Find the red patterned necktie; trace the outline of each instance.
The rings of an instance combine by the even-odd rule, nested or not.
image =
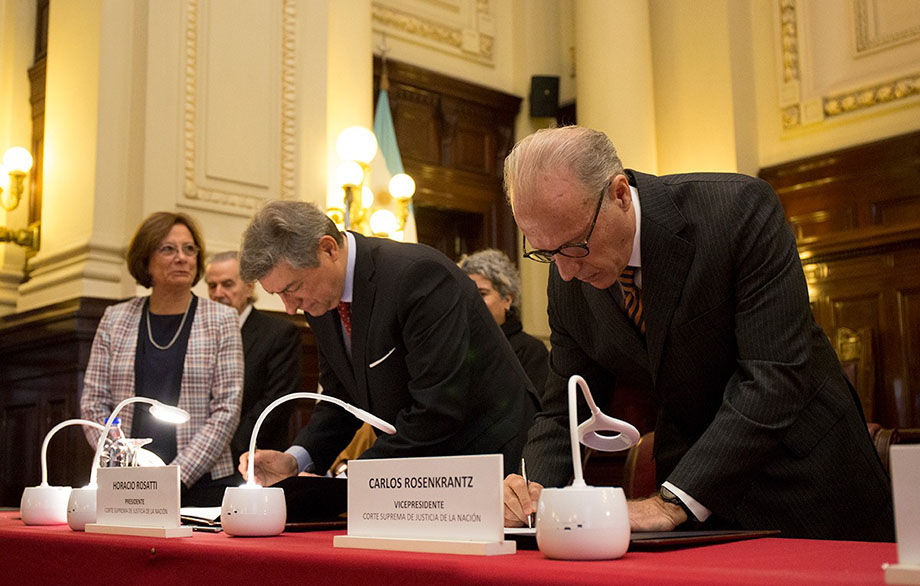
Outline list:
[[[624,294],[624,306],[627,314],[630,318],[639,328],[642,334],[645,334],[645,329],[643,309],[639,290],[635,283],[635,279],[638,268],[631,266],[627,266],[618,279]]]
[[[340,302],[337,307],[340,318],[350,338],[352,329],[351,319],[350,302]]]

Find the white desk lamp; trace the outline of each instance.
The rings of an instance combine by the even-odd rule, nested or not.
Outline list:
[[[86,425],[103,430],[103,425],[84,419],[70,419],[62,422],[53,427],[45,436],[41,450],[41,462],[42,480],[39,486],[25,487],[21,499],[20,513],[22,521],[27,525],[44,525],[65,524],[67,520],[67,505],[72,488],[68,486],[50,486],[47,480],[48,476],[47,467],[47,450],[51,437],[62,428],[73,425]]]
[[[636,428],[626,422],[607,416],[596,405],[585,380],[581,376],[573,375],[568,384],[570,436],[574,471],[573,485],[562,488],[546,488],[541,492],[536,513],[536,536],[539,549],[549,558],[574,560],[613,559],[621,557],[629,547],[630,529],[626,500],[622,489],[618,487],[591,487],[584,483],[579,447],[580,443],[601,451],[617,451],[627,449],[638,441],[640,436]],[[582,425],[577,425],[576,386],[581,388],[592,414]],[[600,432],[615,432],[617,435],[607,435]]]
[[[283,488],[258,486],[255,479],[255,459],[257,434],[266,416],[277,406],[289,400],[310,398],[333,403],[343,408],[359,419],[388,434],[395,434],[396,430],[394,426],[370,413],[347,403],[335,397],[311,392],[296,392],[278,398],[264,409],[255,424],[250,440],[247,476],[247,483],[239,487],[229,487],[225,489],[221,510],[221,525],[224,532],[234,536],[265,536],[278,535],[283,531],[286,520],[286,505]]]
[[[166,405],[154,399],[136,396],[125,399],[116,406],[108,418],[98,441],[93,460],[89,484],[85,487],[71,490],[67,506],[67,522],[71,529],[77,531],[82,531],[87,523],[94,523],[96,519],[96,494],[97,490],[96,479],[100,458],[103,452],[105,443],[115,418],[122,408],[128,404],[137,402],[150,404],[150,414],[163,421],[177,425],[189,421],[190,415],[186,411],[178,407]]]

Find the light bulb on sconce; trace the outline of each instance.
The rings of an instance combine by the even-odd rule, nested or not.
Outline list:
[[[381,179],[370,170],[370,164],[378,150],[377,140],[372,131],[359,126],[352,126],[342,131],[336,141],[337,153],[342,160],[336,168],[334,183],[342,188],[342,203],[335,202],[326,212],[340,228],[351,230],[367,235],[388,237],[400,240],[409,215],[410,202],[415,192],[415,181],[406,173],[399,173],[390,178],[387,185],[369,184]],[[385,164],[378,159],[374,166]]]
[[[372,131],[364,127],[358,126],[352,126],[341,131],[336,140],[336,148],[338,156],[345,161],[355,161],[363,166],[367,166],[373,159],[376,154],[378,146],[377,140]]]
[[[279,405],[287,401],[297,399],[314,399],[333,403],[341,407],[356,417],[383,432],[391,435],[396,433],[395,427],[389,423],[366,411],[334,397],[312,392],[297,392],[280,397],[266,407],[260,415],[255,424],[251,435],[247,473],[247,483],[239,487],[228,487],[225,491],[221,508],[221,525],[224,532],[233,536],[265,536],[278,535],[283,531],[286,520],[286,505],[283,488],[277,487],[262,487],[257,484],[255,478],[255,465],[256,441],[259,429],[268,414]]]
[[[71,491],[71,487],[48,485],[47,459],[47,450],[51,437],[61,429],[68,426],[77,425],[85,425],[102,430],[104,425],[83,419],[70,419],[62,422],[53,427],[45,436],[41,450],[41,460],[42,480],[39,486],[25,487],[21,499],[20,514],[22,521],[27,525],[50,525],[67,523],[67,506]]]
[[[97,443],[94,455],[89,483],[86,487],[72,489],[67,503],[67,522],[71,529],[78,531],[83,531],[87,523],[94,523],[96,519],[96,496],[97,488],[96,481],[100,458],[113,423],[116,417],[123,407],[132,403],[145,403],[150,405],[150,414],[161,421],[178,425],[187,422],[190,417],[189,413],[178,407],[166,405],[154,399],[143,397],[130,397],[120,402],[113,410],[109,416]]]
[[[5,153],[2,160],[2,174],[9,176],[9,185],[0,191],[0,204],[4,210],[11,212],[18,206],[24,190],[24,181],[32,167],[33,161],[31,154],[24,147],[13,147],[8,149]]]
[[[539,549],[549,558],[574,560],[613,559],[621,557],[628,549],[630,538],[630,526],[625,495],[620,487],[592,487],[584,483],[580,454],[580,443],[601,451],[618,451],[627,449],[637,442],[640,436],[637,429],[629,423],[607,416],[596,405],[585,380],[576,374],[569,379],[568,389],[570,436],[574,473],[573,483],[568,487],[543,489],[538,502],[536,520],[536,536]],[[581,425],[577,425],[576,388],[580,387],[591,412],[591,417]]]

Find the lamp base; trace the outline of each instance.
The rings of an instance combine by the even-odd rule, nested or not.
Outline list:
[[[67,516],[68,502],[71,491],[71,487],[44,485],[25,487],[21,499],[20,515],[23,522],[27,525],[54,525],[67,523]]]
[[[96,500],[97,488],[93,487],[76,488],[71,490],[67,506],[67,522],[71,529],[75,531],[84,531],[86,523],[94,523],[96,520]]]
[[[627,504],[622,489],[613,487],[571,486],[563,488],[550,488],[542,490],[538,504],[536,520],[536,536],[539,549],[548,557],[553,559],[582,560],[615,559],[625,554],[630,543],[630,529]]]
[[[229,487],[225,490],[221,510],[221,525],[224,532],[232,536],[268,536],[277,535],[283,532],[286,520],[286,504],[283,488],[245,485],[238,487]]]

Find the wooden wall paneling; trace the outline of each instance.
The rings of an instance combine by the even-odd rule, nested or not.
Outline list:
[[[0,435],[4,442],[0,457],[0,470],[3,474],[0,484],[0,506],[17,506],[23,487],[40,483],[40,451],[42,440],[51,427],[68,418],[79,417],[79,397],[82,386],[82,379],[96,327],[105,307],[115,301],[86,298],[62,303],[0,319]],[[92,452],[88,443],[77,430],[76,436],[63,429],[49,448],[49,481],[60,485],[83,486],[88,481]]]
[[[874,332],[874,368],[876,380],[874,419],[886,427],[920,427],[920,243],[920,131],[896,137],[763,169],[759,175],[773,185],[784,207],[787,219],[795,232],[816,320],[830,337],[839,326],[852,329],[869,328]]]
[[[419,241],[437,248],[455,260],[462,254],[488,247],[498,248],[516,258],[515,226],[502,187],[503,161],[513,145],[514,120],[520,108],[521,98],[388,59],[386,67],[389,81],[388,93],[398,143],[405,170],[415,179],[417,187],[414,203]],[[377,91],[382,68],[380,59],[375,57],[375,96]]]
[[[920,388],[920,285],[916,285],[900,290],[898,294],[899,313],[901,320],[899,324],[903,333],[904,341],[900,348],[900,357],[904,366],[902,377],[894,381],[894,392],[899,395],[903,394],[905,385],[909,391],[906,397],[907,401],[898,403],[898,410],[893,418],[898,427],[918,427],[917,423],[920,419]]]

